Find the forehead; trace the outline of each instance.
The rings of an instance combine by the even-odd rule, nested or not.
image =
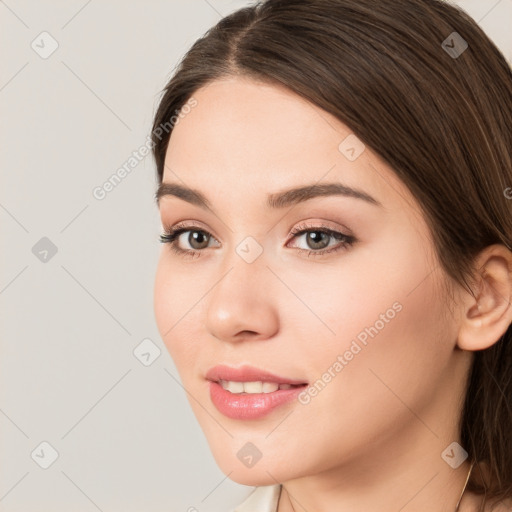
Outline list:
[[[248,79],[236,77],[210,83],[193,94],[197,104],[182,117],[173,130],[167,149],[163,181],[179,183],[192,188],[211,191],[213,196],[224,197],[228,194],[232,203],[239,199],[241,206],[252,196],[265,196],[272,192],[302,185],[335,181],[367,191],[388,208],[396,201],[414,204],[414,200],[401,182],[377,155],[359,141],[348,127],[336,118],[283,86],[266,84]],[[348,159],[345,152],[347,141],[358,151],[365,148],[357,159]]]
[[[200,89],[194,94],[197,104],[176,126],[171,136],[168,149],[168,158],[173,159],[177,156],[182,156],[185,150],[196,150],[187,156],[198,162],[214,155],[219,159],[235,162],[249,158],[257,158],[258,162],[269,161],[275,162],[283,158],[289,159],[294,155],[306,156],[309,152],[314,157],[318,151],[312,152],[313,147],[321,143],[323,149],[328,147],[335,151],[342,136],[350,134],[350,130],[339,123],[335,127],[332,119],[327,119],[328,114],[286,88],[252,81],[246,78],[231,78],[220,81],[213,82]],[[251,161],[244,161],[244,167],[250,167]],[[174,156],[175,149],[184,149]]]

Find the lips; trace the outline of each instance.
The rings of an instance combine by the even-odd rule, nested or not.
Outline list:
[[[245,421],[262,418],[284,405],[294,401],[308,383],[304,381],[281,376],[252,366],[232,367],[224,365],[219,365],[210,369],[205,376],[208,382],[209,392],[211,401],[218,411],[228,418]],[[268,383],[277,384],[279,388],[272,390]],[[250,393],[245,392],[247,385],[252,389]],[[253,390],[259,385],[262,392]],[[234,393],[233,386],[236,390]]]
[[[301,380],[293,379],[274,374],[258,368],[246,365],[237,368],[224,365],[217,365],[209,370],[206,374],[206,379],[215,382],[225,381],[246,382],[253,382],[257,381],[274,383],[279,384],[304,385],[308,382]]]

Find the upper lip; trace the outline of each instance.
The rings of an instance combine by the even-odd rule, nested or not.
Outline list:
[[[283,377],[252,366],[231,367],[226,365],[218,365],[209,369],[206,375],[206,379],[212,381],[217,382],[220,380],[242,382],[254,382],[256,381],[269,382],[281,384],[293,384],[297,385],[308,384],[304,381]]]

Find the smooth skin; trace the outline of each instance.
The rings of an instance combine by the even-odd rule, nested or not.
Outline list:
[[[174,128],[167,151],[163,181],[198,189],[212,205],[208,210],[171,195],[159,198],[162,225],[172,227],[181,221],[212,236],[196,243],[187,231],[176,241],[182,250],[198,250],[199,258],[173,253],[170,244],[162,244],[154,288],[155,317],[161,335],[175,363],[192,408],[221,470],[237,483],[254,486],[284,483],[278,511],[453,512],[470,467],[467,460],[454,470],[440,455],[453,441],[460,441],[456,427],[474,350],[486,349],[498,340],[512,321],[512,254],[503,245],[490,246],[479,255],[477,267],[485,270],[476,299],[447,279],[437,260],[429,231],[413,196],[388,166],[368,147],[352,162],[338,147],[353,132],[336,118],[283,87],[260,83],[244,77],[228,78],[208,84],[194,93],[197,104]],[[219,363],[238,367],[247,364],[311,384],[318,380],[366,327],[371,327],[397,301],[402,307],[307,405],[294,401],[257,420],[240,421],[224,417],[211,403],[205,372]],[[287,208],[273,209],[266,206],[267,195],[295,187],[336,181],[361,190],[380,201],[381,206],[343,195],[317,197]],[[326,254],[308,256],[307,252],[340,247],[340,240],[327,236],[321,249],[309,236],[323,226],[355,238],[354,244]],[[249,264],[235,250],[250,235],[264,252]],[[263,457],[249,469],[236,455],[248,441],[257,446]],[[476,510],[480,499],[466,491],[459,510],[463,512]],[[289,231],[304,224],[312,231],[294,238]]]

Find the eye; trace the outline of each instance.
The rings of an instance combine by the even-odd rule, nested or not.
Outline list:
[[[291,231],[294,239],[300,239],[303,235],[307,235],[304,239],[307,248],[299,248],[299,252],[305,252],[310,256],[316,256],[334,252],[350,247],[356,241],[355,237],[340,232],[332,229],[324,225],[320,226],[310,226],[302,224]],[[328,250],[331,241],[335,241],[334,242]]]
[[[297,248],[300,253],[306,252],[308,256],[318,256],[348,248],[356,241],[355,237],[341,233],[324,225],[318,226],[310,226],[302,224],[293,229],[290,234],[292,235],[294,240],[306,235],[305,240],[308,248]],[[200,256],[204,249],[208,248],[211,241],[216,239],[207,231],[195,225],[188,226],[181,223],[171,228],[165,226],[165,232],[160,235],[160,242],[169,244],[172,251],[184,257],[190,257],[195,258]],[[180,242],[187,244],[192,248],[189,249],[180,247]],[[337,241],[338,243],[331,244],[332,241]]]
[[[168,243],[172,251],[183,256],[194,257],[198,257],[203,249],[207,248],[210,241],[215,240],[211,234],[197,226],[187,226],[182,224],[178,224],[172,228],[165,226],[165,230],[163,234],[160,235],[160,242],[164,243]],[[191,249],[182,249],[178,243],[183,242],[190,244]],[[187,234],[187,236],[181,236]]]

